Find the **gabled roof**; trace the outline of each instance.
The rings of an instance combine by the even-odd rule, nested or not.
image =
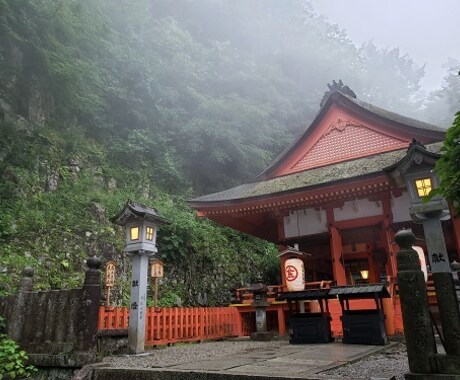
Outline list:
[[[442,155],[439,151],[437,152],[429,149],[414,138],[408,149],[406,155],[402,159],[385,169],[385,170],[389,172],[399,167],[403,167],[407,165],[412,160],[416,159],[415,155],[424,156],[430,159],[433,163],[437,161]]]
[[[242,201],[255,200],[277,194],[284,194],[300,190],[313,189],[354,179],[367,178],[381,174],[385,174],[385,170],[406,157],[407,150],[413,138],[423,143],[428,151],[438,155],[446,132],[443,128],[393,113],[357,99],[352,91],[346,91],[348,95],[332,87],[323,99],[321,109],[309,127],[289,146],[273,162],[270,166],[249,182],[227,190],[195,198],[190,201],[191,206],[198,209],[202,206],[218,206],[222,204],[235,204]],[[358,146],[356,155],[347,155],[348,151],[342,147],[340,137],[336,132],[335,140],[330,136],[337,131],[350,131],[348,138],[356,137],[360,142],[349,140],[352,147]],[[321,161],[319,165],[315,165],[315,161],[312,157]],[[336,141],[339,148],[334,150]],[[324,155],[320,149],[326,150]],[[373,141],[367,142],[366,137]]]
[[[160,224],[166,224],[170,223],[168,220],[158,215],[155,209],[138,203],[133,202],[128,200],[125,205],[123,209],[115,216],[110,220],[114,223],[123,226],[131,220],[136,219],[146,220]]]
[[[369,121],[383,125],[388,132],[406,136],[407,146],[414,136],[424,144],[445,140],[446,130],[440,127],[385,110],[381,108],[357,99],[351,95],[347,95],[339,91],[330,91],[327,97],[323,100],[321,109],[309,127],[294,141],[271,163],[269,167],[262,172],[253,179],[255,181],[271,178],[277,176],[276,172],[308,139],[312,137],[314,131],[335,104],[355,114],[358,114]],[[402,147],[394,145],[395,150]],[[387,150],[392,150],[389,146]]]

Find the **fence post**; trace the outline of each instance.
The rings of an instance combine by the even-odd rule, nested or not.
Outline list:
[[[416,251],[412,247],[415,241],[415,237],[411,230],[401,230],[395,234],[395,241],[401,249],[396,257],[398,271],[397,275],[404,329],[404,333],[406,340],[407,352],[410,371],[413,373],[431,373],[433,369],[431,368],[430,361],[434,356],[436,352],[433,330],[430,317],[424,277],[420,267],[420,262]]]
[[[81,305],[76,316],[79,328],[78,341],[77,346],[79,350],[88,351],[96,347],[96,346],[99,306],[101,297],[101,277],[100,272],[101,260],[97,257],[94,256],[87,259],[87,265],[89,269],[86,271],[81,300]]]
[[[8,334],[11,339],[20,342],[23,334],[24,325],[24,316],[26,305],[26,292],[32,291],[33,285],[33,280],[34,272],[33,268],[29,267],[24,267],[22,275],[22,279],[17,293],[14,299],[14,302],[12,306],[11,316],[8,320]]]

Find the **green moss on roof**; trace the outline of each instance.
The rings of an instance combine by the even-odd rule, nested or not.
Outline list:
[[[324,185],[334,182],[377,173],[383,173],[383,169],[401,160],[406,154],[407,150],[403,149],[348,161],[335,164],[312,169],[301,172],[266,180],[244,184],[224,191],[203,196],[191,200],[192,203],[220,202],[250,198],[255,198],[263,196],[297,190],[320,185]],[[426,145],[426,149],[434,153],[439,153],[443,142]]]

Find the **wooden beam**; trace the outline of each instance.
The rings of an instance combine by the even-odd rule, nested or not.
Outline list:
[[[379,224],[380,223],[384,220],[384,215],[378,215],[376,216],[364,217],[362,218],[347,220],[336,222],[335,221],[334,226],[340,229],[349,229],[354,228],[365,227]]]

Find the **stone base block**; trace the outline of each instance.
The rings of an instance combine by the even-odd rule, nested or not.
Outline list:
[[[419,374],[409,373],[405,375],[405,380],[460,380],[460,375],[452,374]]]
[[[433,359],[434,365],[435,370],[437,373],[458,375],[460,379],[460,357],[455,355],[435,355]]]
[[[251,333],[250,338],[254,341],[269,341],[273,339],[274,335],[272,332],[253,332],[255,333]]]

